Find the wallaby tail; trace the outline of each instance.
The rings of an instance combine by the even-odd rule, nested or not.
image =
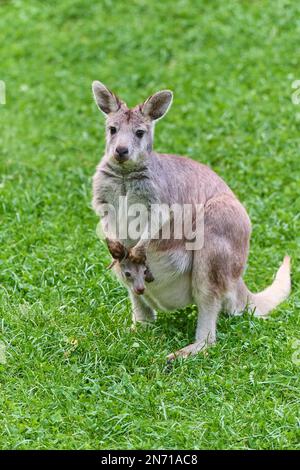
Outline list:
[[[285,256],[283,262],[279,268],[274,279],[273,283],[261,292],[255,294],[248,291],[248,299],[250,308],[255,308],[255,312],[254,315],[264,317],[283,301],[287,298],[291,289],[290,256]]]

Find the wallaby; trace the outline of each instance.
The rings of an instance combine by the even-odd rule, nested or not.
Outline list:
[[[114,270],[121,281],[137,295],[142,295],[145,290],[145,282],[149,283],[154,281],[154,278],[150,270],[145,261],[135,257],[131,249],[127,250],[125,246],[118,241],[112,240],[107,240],[109,250],[113,258],[113,262],[108,267],[108,269],[114,268]]]
[[[216,341],[216,324],[218,315],[222,308],[233,314],[240,314],[248,305],[256,316],[265,316],[290,294],[290,259],[286,256],[278,271],[273,284],[261,293],[251,294],[242,279],[248,255],[251,226],[246,210],[223,180],[208,167],[188,158],[175,155],[160,154],[153,151],[154,123],[165,115],[171,104],[173,96],[170,90],[160,91],[151,96],[143,103],[131,109],[103,84],[97,81],[93,85],[93,92],[97,105],[106,117],[106,150],[93,178],[93,207],[100,216],[103,230],[108,239],[112,238],[109,228],[111,215],[107,211],[107,203],[119,211],[120,196],[126,197],[127,207],[138,202],[148,207],[157,204],[190,204],[194,206],[200,203],[204,208],[204,243],[202,249],[188,250],[184,239],[150,239],[142,236],[138,242],[129,238],[121,241],[127,248],[131,248],[131,255],[143,265],[147,256],[147,264],[155,280],[139,295],[129,286],[128,290],[131,298],[133,321],[144,322],[155,319],[155,310],[174,310],[194,303],[199,308],[195,342],[170,355],[169,359],[194,354]]]

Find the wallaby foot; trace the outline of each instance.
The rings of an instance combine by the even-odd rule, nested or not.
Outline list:
[[[214,344],[207,341],[206,342],[202,341],[197,341],[179,350],[174,353],[169,354],[167,357],[167,361],[170,362],[174,360],[179,357],[186,358],[190,356],[195,355],[200,352],[204,352],[210,344]]]

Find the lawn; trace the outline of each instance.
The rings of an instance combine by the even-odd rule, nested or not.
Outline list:
[[[292,104],[292,82],[300,78],[299,64],[300,4],[295,1],[255,1],[135,0],[128,2],[117,0],[0,1],[0,79],[6,83],[6,104],[0,104],[0,403],[0,449],[139,449],[300,449],[299,392],[300,353],[296,341],[300,339],[299,261],[300,225],[300,176],[299,151],[300,105]],[[196,318],[195,308],[159,315],[154,328],[130,330],[130,305],[126,292],[106,269],[110,259],[105,246],[96,236],[97,218],[91,208],[91,178],[104,150],[104,121],[92,99],[91,81],[98,78],[118,93],[128,104],[134,105],[161,88],[174,90],[174,103],[166,118],[157,124],[155,144],[156,150],[187,155],[209,165],[224,178],[245,205],[254,225],[246,280],[251,290],[261,290],[270,282],[286,252],[293,256],[293,294],[265,322],[248,315],[237,318],[219,317],[217,345],[205,353],[165,368],[165,355],[193,341]]]

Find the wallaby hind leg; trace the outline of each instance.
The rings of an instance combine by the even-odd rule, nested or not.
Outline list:
[[[193,256],[192,285],[192,292],[194,300],[198,307],[198,321],[196,333],[196,341],[192,344],[169,356],[169,360],[179,356],[194,354],[216,341],[216,328],[217,318],[227,294],[242,275],[246,261],[248,252],[250,232],[250,221],[244,208],[235,198],[227,194],[222,194],[209,200],[205,205],[204,220],[204,236],[202,249],[194,251]]]
[[[222,304],[221,298],[222,298],[221,292],[218,291],[218,286],[214,284],[211,280],[210,266],[211,264],[204,253],[200,252],[194,252],[194,264],[192,276],[192,287],[193,297],[198,309],[198,316],[196,333],[195,338],[195,342],[168,356],[167,360],[173,360],[178,357],[186,357],[197,353],[216,341],[216,326],[217,320]]]
[[[195,342],[167,356],[167,358],[170,362],[178,357],[186,357],[197,354],[197,353],[206,349],[206,347],[216,342],[216,325],[219,312],[221,308],[221,301],[217,298],[210,295],[206,296],[201,294],[198,305],[198,316],[196,333]]]

